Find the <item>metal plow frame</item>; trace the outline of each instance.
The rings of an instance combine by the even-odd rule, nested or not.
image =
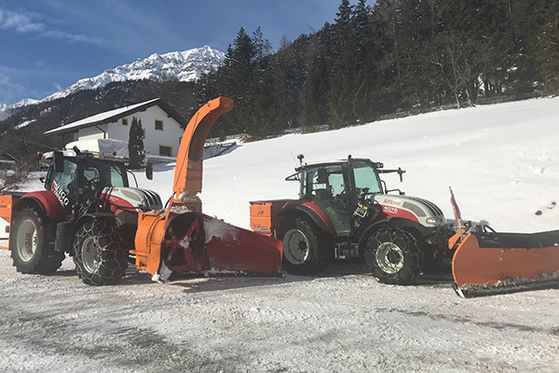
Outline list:
[[[541,288],[557,286],[559,282],[559,230],[528,234],[520,233],[474,232],[466,233],[462,231],[457,233],[460,238],[448,242],[455,242],[455,250],[452,260],[452,274],[456,292],[463,297],[467,297],[517,291],[530,290]]]

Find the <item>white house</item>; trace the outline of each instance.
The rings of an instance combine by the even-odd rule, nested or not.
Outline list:
[[[100,113],[59,127],[45,132],[45,135],[68,135],[70,140],[85,143],[98,142],[95,140],[104,139],[118,140],[128,143],[130,128],[133,118],[140,120],[145,133],[144,148],[147,155],[157,156],[176,157],[183,130],[181,126],[186,124],[180,115],[160,98],[151,100],[112,110]]]

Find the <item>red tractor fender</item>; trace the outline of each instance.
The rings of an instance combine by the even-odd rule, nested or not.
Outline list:
[[[49,191],[37,191],[35,192],[30,192],[25,194],[20,198],[18,200],[14,206],[14,210],[26,206],[31,206],[37,208],[47,216],[49,220],[55,222],[65,220],[66,212],[53,192]]]
[[[335,236],[335,230],[328,216],[324,210],[317,204],[313,202],[309,201],[293,201],[289,202],[284,206],[279,214],[280,217],[285,217],[293,213],[303,214],[312,220],[312,222],[318,226],[321,229],[329,234]]]

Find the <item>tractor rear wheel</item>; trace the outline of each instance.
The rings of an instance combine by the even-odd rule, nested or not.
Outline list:
[[[306,219],[302,217],[297,217],[293,226],[285,227],[282,232],[281,237],[283,244],[283,267],[290,273],[304,275],[313,275],[325,269],[332,258],[332,253],[330,249],[332,245],[326,234],[321,231]]]
[[[404,285],[413,283],[416,278],[420,273],[421,269],[421,263],[420,250],[413,235],[403,230],[392,227],[385,227],[380,229],[371,235],[368,240],[364,255],[365,261],[368,269],[379,282],[390,284],[397,284]]]
[[[46,219],[35,208],[27,207],[16,212],[15,219],[12,227],[10,243],[10,247],[13,264],[17,271],[22,273],[45,274],[49,274],[55,272],[61,265],[65,257],[64,253],[55,252],[52,246],[47,239],[47,224]]]
[[[101,220],[91,220],[79,227],[73,242],[74,258],[77,273],[84,283],[97,286],[114,284],[122,278],[128,265],[128,250],[125,245],[124,241],[117,227],[111,224]]]

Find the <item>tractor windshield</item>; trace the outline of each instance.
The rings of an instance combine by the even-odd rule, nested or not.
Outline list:
[[[339,165],[331,165],[313,169],[307,170],[307,184],[308,190],[312,196],[314,196],[320,199],[331,199],[344,193],[345,187],[343,168]]]
[[[381,193],[382,189],[379,177],[374,168],[369,164],[355,164],[353,167],[353,171],[356,191],[360,191],[366,188],[369,193]]]

